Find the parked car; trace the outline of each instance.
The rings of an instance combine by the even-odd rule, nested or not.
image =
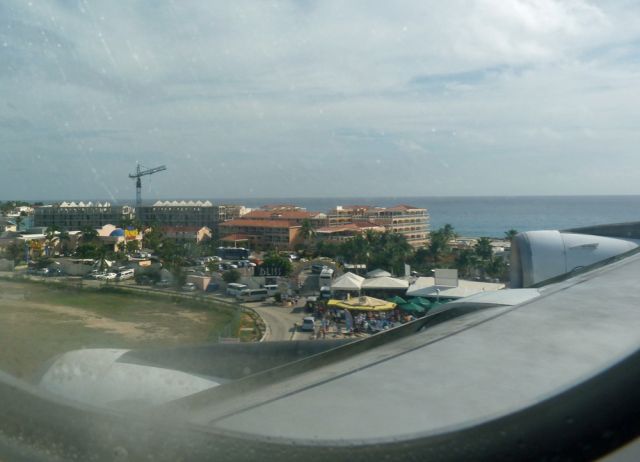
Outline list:
[[[312,264],[311,267],[311,272],[314,274],[320,274],[323,270],[327,268],[327,266],[326,265],[318,264]]]
[[[206,290],[206,292],[215,292],[219,290],[220,286],[218,283],[214,282],[210,282],[207,287]]]
[[[301,326],[301,330],[304,331],[314,331],[315,329],[315,321],[314,317],[308,316],[310,317],[305,317]]]
[[[103,274],[104,273],[97,270],[92,270],[92,271],[84,276],[88,279],[98,279],[98,276]]]
[[[97,274],[95,277],[95,279],[100,280],[115,280],[117,276],[117,274],[113,272],[106,272],[108,273]]]
[[[196,287],[194,283],[188,282],[182,286],[181,290],[187,292],[191,292],[196,290]]]
[[[59,268],[52,268],[54,269],[49,269],[48,273],[46,275],[49,277],[56,277],[63,276],[64,274],[64,272]]]
[[[159,281],[158,281],[154,284],[158,287],[165,288],[171,286],[170,281],[166,280],[161,280]]]

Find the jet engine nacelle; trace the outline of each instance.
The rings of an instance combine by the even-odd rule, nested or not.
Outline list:
[[[638,247],[638,241],[631,239],[625,239],[550,230],[519,233],[513,240],[511,251],[511,287],[515,288],[528,287],[549,279],[624,253]]]

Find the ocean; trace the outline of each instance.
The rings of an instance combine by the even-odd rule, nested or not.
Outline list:
[[[251,208],[258,208],[266,204],[294,204],[305,208],[310,211],[326,212],[338,205],[366,205],[389,206],[404,204],[428,209],[430,219],[430,229],[434,230],[450,223],[459,235],[470,237],[503,237],[505,232],[510,229],[521,231],[549,229],[564,229],[599,224],[640,221],[640,195],[625,195],[623,196],[507,196],[443,197],[439,196],[425,197],[340,197],[318,198],[301,197],[241,198],[162,198],[162,200],[209,200],[214,203],[231,204],[241,204]],[[133,204],[132,200],[117,200],[109,199],[111,203]],[[158,199],[144,199],[143,204],[150,205]]]
[[[430,217],[430,229],[434,230],[446,224],[451,224],[459,235],[473,237],[504,237],[504,232],[512,228],[521,231],[548,229],[563,229],[597,224],[640,221],[640,196],[513,196],[509,197],[381,197],[365,198],[359,197],[323,198],[293,198],[237,199],[215,200],[216,202],[239,203],[255,208],[268,204],[283,203],[299,205],[311,211],[327,211],[337,205],[368,205],[391,206],[399,204],[405,204],[428,209]]]

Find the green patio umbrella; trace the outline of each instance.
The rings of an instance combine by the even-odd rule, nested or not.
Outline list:
[[[394,303],[398,305],[406,304],[407,302],[407,300],[406,300],[401,297],[397,296],[394,296],[388,299],[387,300]]]
[[[431,307],[433,302],[425,298],[421,297],[414,297],[409,300],[412,303],[418,304],[426,308],[430,308]]]
[[[402,304],[398,304],[398,309],[402,310],[403,311],[411,313],[420,314],[424,313],[426,310],[426,308],[420,305],[414,303],[409,302]]]

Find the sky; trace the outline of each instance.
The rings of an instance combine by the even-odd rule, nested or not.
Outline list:
[[[640,194],[640,1],[527,0],[371,1],[310,0],[284,1],[173,1],[3,0],[0,4],[0,199],[135,199],[134,181],[127,176],[140,162],[145,168],[166,165],[167,171],[143,178],[143,198],[199,198],[282,197]]]

